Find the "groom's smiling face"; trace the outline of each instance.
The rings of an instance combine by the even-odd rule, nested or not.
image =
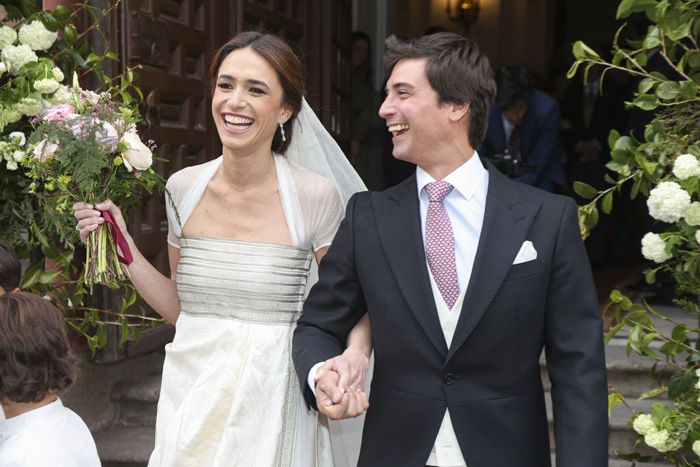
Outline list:
[[[424,166],[428,159],[434,156],[444,144],[449,144],[450,139],[447,130],[450,125],[450,112],[448,106],[439,102],[438,95],[429,82],[426,75],[426,59],[402,59],[394,67],[386,86],[387,96],[379,111],[379,115],[386,120],[387,128],[392,135],[393,148],[393,156],[398,159]]]

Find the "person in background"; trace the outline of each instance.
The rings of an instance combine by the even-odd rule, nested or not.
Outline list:
[[[499,70],[496,75],[497,90],[496,104],[492,109],[485,138],[479,152],[484,157],[495,159],[507,153],[521,162],[522,170],[509,175],[527,184],[552,192],[561,192],[565,185],[564,154],[559,143],[559,126],[560,116],[559,107],[555,100],[545,93],[534,88],[532,77],[524,66],[506,65]]]
[[[352,113],[351,122],[351,160],[356,167],[362,163],[363,148],[367,135],[372,114],[373,95],[371,57],[371,40],[368,34],[362,31],[353,31],[352,36],[352,44],[351,63],[352,67],[351,78],[351,107]]]
[[[87,426],[77,414],[63,405],[58,395],[64,391],[74,382],[76,371],[74,358],[71,354],[66,333],[63,314],[47,300],[35,295],[24,292],[9,292],[0,297],[0,402],[5,419],[0,421],[0,467],[100,467],[100,462],[94,441]]]
[[[21,264],[19,259],[11,245],[7,242],[3,240],[0,240],[0,296],[15,291],[19,291],[21,272]]]

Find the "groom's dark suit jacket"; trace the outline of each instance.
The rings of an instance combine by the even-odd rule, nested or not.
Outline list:
[[[431,290],[423,245],[415,175],[385,192],[360,192],[349,201],[345,218],[319,270],[320,280],[311,291],[294,335],[293,357],[308,404],[316,404],[305,380],[312,365],[343,352],[348,333],[367,309],[371,320],[375,361],[369,408],[365,421],[359,467],[424,467],[447,407],[468,467],[549,467],[550,451],[544,395],[538,360],[544,347],[552,386],[557,463],[558,467],[602,467],[607,465],[607,389],[599,307],[572,200],[507,179],[488,163],[489,183],[484,219],[475,262],[451,348],[447,348]],[[538,253],[535,260],[515,265],[511,264],[525,240],[531,241]]]

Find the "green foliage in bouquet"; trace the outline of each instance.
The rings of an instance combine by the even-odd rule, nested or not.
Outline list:
[[[627,105],[655,113],[653,119],[645,128],[643,140],[613,131],[608,138],[612,160],[606,165],[612,174],[605,176],[611,187],[601,191],[578,181],[574,187],[576,193],[592,201],[578,209],[583,237],[598,223],[599,209],[609,214],[613,207],[613,193],[621,191],[624,185],[630,185],[630,197],[645,196],[650,215],[664,228],[662,233],[648,232],[642,240],[642,254],[657,265],[645,272],[646,281],[653,283],[658,270],[666,271],[673,277],[679,297],[675,302],[696,321],[700,316],[698,301],[700,294],[700,45],[700,0],[622,0],[617,11],[617,19],[625,19],[636,13],[643,14],[652,22],[641,40],[620,44],[625,25],[616,34],[610,61],[603,60],[599,54],[582,42],[575,43],[573,50],[576,61],[567,75],[572,78],[580,67],[587,73],[591,66],[603,67],[604,73],[613,70],[626,72],[639,82],[634,97]],[[610,330],[606,342],[622,330],[627,332],[627,351],[637,353],[667,367],[672,375],[668,383],[659,383],[657,388],[641,395],[640,400],[666,394],[668,401],[655,403],[650,413],[635,413],[629,422],[639,435],[638,441],[658,451],[663,458],[677,466],[700,466],[700,352],[698,348],[700,329],[675,322],[646,303],[634,303],[618,290],[611,293],[611,307],[617,322]],[[671,323],[672,332],[667,336],[654,325],[659,319]],[[654,57],[662,61],[664,72],[650,69],[649,62]],[[624,402],[624,396],[613,391],[610,395],[610,406]],[[636,452],[620,456],[637,462],[650,459]]]
[[[71,10],[61,6],[49,11],[41,11],[34,0],[11,0],[3,3],[7,16],[0,21],[0,198],[0,237],[9,241],[22,258],[34,257],[34,261],[23,277],[22,288],[40,294],[48,293],[68,318],[69,328],[85,336],[92,351],[105,345],[105,326],[122,326],[122,340],[137,332],[135,327],[151,320],[143,317],[129,316],[125,310],[136,301],[132,288],[125,293],[121,310],[106,310],[84,305],[89,301],[84,280],[80,279],[81,269],[74,257],[79,240],[68,200],[57,195],[94,175],[96,159],[85,159],[68,178],[62,173],[51,179],[48,173],[38,173],[36,162],[40,159],[34,155],[36,134],[31,136],[36,119],[50,108],[71,102],[73,93],[66,79],[77,74],[81,83],[89,83],[124,108],[125,126],[139,119],[135,106],[142,97],[141,91],[134,84],[136,67],[115,75],[109,67],[118,63],[118,56],[105,45],[109,43],[99,25],[120,4],[118,0],[104,9],[93,7],[88,2],[76,4]],[[124,196],[127,201],[122,207],[137,204],[143,191],[135,190]],[[151,191],[155,185],[147,178],[139,182],[145,191]],[[111,282],[110,286],[117,289],[117,282]],[[91,181],[98,184],[99,178]]]

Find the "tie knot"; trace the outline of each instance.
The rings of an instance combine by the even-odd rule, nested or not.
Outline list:
[[[430,202],[436,202],[440,203],[452,190],[454,188],[450,183],[442,181],[434,182],[428,183],[425,187]]]

